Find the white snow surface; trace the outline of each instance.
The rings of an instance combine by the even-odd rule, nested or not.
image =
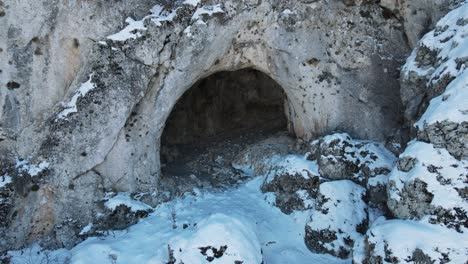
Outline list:
[[[41,172],[49,167],[49,163],[47,161],[43,161],[37,164],[29,164],[29,161],[25,159],[19,160],[21,159],[16,159],[16,163],[15,166],[18,171],[18,172],[23,173],[23,172],[27,173],[32,177],[36,176]]]
[[[389,197],[398,201],[401,199],[400,195],[405,185],[410,183],[417,179],[427,184],[427,189],[433,196],[431,204],[436,207],[441,207],[449,210],[455,207],[459,207],[468,212],[468,202],[460,196],[456,189],[462,189],[466,187],[466,167],[468,167],[468,163],[465,159],[460,161],[451,156],[446,149],[435,148],[432,144],[416,141],[412,141],[400,156],[401,158],[407,156],[416,158],[416,164],[410,171],[406,172],[401,171],[396,168],[392,171],[389,180],[395,183],[395,188],[389,188]],[[432,165],[439,171],[432,173],[427,168]],[[449,182],[449,184],[442,184],[438,178],[443,182]]]
[[[144,203],[131,198],[131,194],[127,192],[122,192],[117,194],[111,198],[105,199],[107,200],[104,204],[105,206],[111,210],[115,210],[119,205],[124,205],[128,207],[129,207],[132,212],[143,211],[152,209],[150,206]]]
[[[214,14],[220,13],[224,13],[224,11],[221,6],[221,4],[216,4],[218,5],[209,6],[205,6],[198,8],[195,12],[192,17],[192,20],[197,20],[201,19],[202,15],[206,15],[211,16]]]
[[[468,121],[468,77],[466,61],[468,57],[468,1],[464,4],[450,12],[438,22],[435,29],[424,36],[419,43],[419,46],[423,46],[437,53],[437,57],[435,65],[425,66],[420,66],[416,60],[418,49],[414,50],[404,66],[402,71],[406,79],[411,73],[426,78],[428,87],[445,77],[452,77],[456,78],[447,86],[445,93],[431,100],[430,105],[426,112],[415,125],[420,129],[424,128],[424,123],[428,125],[446,120],[459,123]]]
[[[2,188],[6,186],[8,184],[12,182],[12,180],[11,176],[5,175],[1,176],[0,177],[0,188]]]
[[[447,254],[451,263],[466,263],[468,252],[468,241],[466,234],[462,234],[450,229],[445,228],[441,226],[407,220],[388,220],[378,219],[367,233],[369,243],[375,244],[374,255],[381,256],[383,260],[385,257],[385,246],[388,246],[387,250],[391,251],[393,256],[398,258],[399,263],[414,263],[411,259],[415,250],[419,249],[438,263],[445,258],[443,254]],[[356,263],[361,263],[362,255],[357,251],[355,254]],[[384,259],[384,263],[388,263]]]
[[[68,102],[62,104],[64,108],[58,115],[56,120],[60,119],[64,119],[69,115],[78,111],[77,106],[77,102],[80,97],[83,97],[89,92],[95,88],[95,84],[92,82],[92,78],[93,74],[90,74],[87,81],[86,82],[81,84],[81,85]]]
[[[357,226],[367,219],[367,206],[362,199],[367,191],[364,188],[348,180],[341,180],[322,183],[319,188],[319,192],[323,197],[325,201],[317,210],[312,211],[311,217],[308,226],[314,231],[328,230],[336,232],[337,239],[330,243],[324,243],[323,246],[330,250],[338,252],[341,247],[346,248],[350,247],[345,244],[345,238],[350,237],[353,241],[363,237],[356,230]]]
[[[425,123],[429,125],[447,120],[457,123],[468,122],[468,70],[466,70],[461,74],[447,86],[445,92],[441,95],[432,99],[429,106],[416,125],[419,128],[423,128]],[[468,51],[468,36],[467,39],[467,44],[466,48]]]
[[[94,224],[90,223],[84,227],[80,232],[79,235],[84,235],[90,232],[93,226],[93,225]]]
[[[307,160],[304,155],[295,155],[291,154],[283,157],[276,155],[264,161],[270,169],[267,175],[267,181],[269,182],[273,180],[277,175],[287,174],[291,176],[295,176],[302,177],[306,179],[310,179],[315,176],[319,176],[319,170],[317,162],[315,160],[313,161]]]
[[[260,188],[264,178],[258,177],[237,188],[222,192],[202,192],[196,196],[190,196],[159,205],[149,217],[140,220],[137,224],[130,227],[126,230],[114,231],[109,236],[89,238],[70,250],[46,251],[49,255],[58,256],[63,260],[68,259],[74,264],[89,263],[167,263],[169,257],[168,250],[168,244],[174,251],[174,257],[187,263],[231,263],[236,260],[257,264],[262,259],[268,264],[299,263],[350,263],[350,260],[343,260],[327,255],[315,254],[308,250],[304,243],[304,228],[307,217],[307,212],[297,212],[290,215],[283,214],[280,210],[267,202],[265,195],[261,193]],[[12,257],[12,263],[29,263],[26,259],[35,263],[44,257],[43,253],[36,254],[34,249],[33,254],[21,253],[21,251],[9,252]],[[212,255],[212,250],[207,250],[207,256],[203,256],[199,248],[209,246],[215,247],[228,246],[223,256],[208,262],[205,257]],[[263,256],[259,253],[261,248]]]

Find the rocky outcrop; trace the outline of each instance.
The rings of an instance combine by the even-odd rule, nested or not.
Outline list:
[[[436,28],[423,37],[403,68],[402,73],[403,80],[402,98],[406,106],[405,116],[413,127],[415,137],[401,155],[391,174],[387,188],[388,194],[388,206],[394,216],[407,220],[386,220],[382,218],[375,222],[368,231],[364,240],[356,243],[354,261],[366,263],[432,263],[465,262],[467,245],[465,240],[468,224],[467,214],[468,206],[466,194],[468,169],[466,155],[467,122],[466,107],[468,72],[466,68],[466,52],[468,45],[466,34],[468,27],[468,5],[466,3],[451,12],[437,23]]]
[[[306,158],[312,160],[317,160],[319,171],[321,176],[332,180],[340,180],[344,179],[351,180],[360,185],[366,188],[369,201],[375,205],[385,209],[386,197],[386,188],[388,180],[388,175],[396,162],[396,158],[390,151],[385,148],[384,144],[377,142],[358,140],[352,139],[347,133],[340,133],[326,136],[311,143],[311,149]]]
[[[305,241],[308,247],[312,250],[319,253],[326,253],[343,258],[348,258],[352,250],[355,241],[359,239],[366,231],[368,222],[367,210],[367,206],[363,199],[364,199],[366,192],[364,188],[348,180],[321,183],[319,189],[319,194],[316,207],[312,212],[310,219],[305,228]]]
[[[262,192],[274,194],[275,204],[284,213],[289,214],[297,210],[303,211],[306,210],[311,209],[317,196],[319,185],[322,180],[317,170],[316,162],[306,160],[305,157],[295,155],[291,155],[284,157],[274,157],[266,162],[272,167],[266,175],[265,181],[261,187]]]
[[[388,189],[389,200],[388,201],[388,206],[395,216],[402,219],[420,219],[427,216],[431,223],[439,223],[451,228],[453,228],[461,232],[463,228],[468,228],[468,206],[466,188],[466,184],[468,163],[465,160],[459,161],[453,157],[444,149],[437,149],[431,144],[420,142],[412,142],[401,156],[395,169],[391,174]]]

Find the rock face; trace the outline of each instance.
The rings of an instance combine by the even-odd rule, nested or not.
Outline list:
[[[428,75],[406,78],[403,94],[400,99],[399,67],[420,33],[430,24],[423,21],[413,22],[413,10],[421,10],[421,16],[433,19],[441,15],[450,5],[432,12],[433,6],[442,7],[441,1],[413,1],[404,5],[397,1],[381,1],[380,5],[372,1],[178,1],[170,4],[166,1],[125,1],[107,2],[85,1],[37,1],[33,2],[0,1],[0,23],[5,26],[0,28],[0,174],[4,183],[1,187],[0,223],[8,223],[0,227],[0,251],[20,247],[26,243],[41,240],[48,246],[72,246],[82,228],[95,221],[102,212],[97,205],[108,191],[129,192],[156,192],[160,175],[160,141],[166,121],[178,99],[198,81],[217,72],[253,68],[271,77],[286,93],[285,113],[290,130],[298,137],[305,140],[334,131],[345,131],[358,138],[384,140],[401,126],[403,102],[407,119],[415,121],[415,116],[425,108],[418,106],[430,97],[422,85]],[[443,146],[459,158],[466,157],[466,145],[460,135],[465,135],[466,124],[451,120],[459,125],[446,127],[447,134],[423,133],[421,137],[438,146]],[[418,48],[413,54],[424,66],[451,62],[433,57],[437,52],[426,46]],[[441,75],[429,95],[437,95],[451,78]],[[344,178],[345,172],[334,178]],[[461,20],[459,27],[467,25]]]

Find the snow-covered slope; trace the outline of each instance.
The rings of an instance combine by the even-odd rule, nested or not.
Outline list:
[[[331,256],[311,253],[304,243],[304,228],[308,212],[296,212],[290,215],[283,214],[278,208],[269,203],[268,197],[259,190],[264,178],[258,177],[239,188],[224,192],[200,192],[196,195],[189,195],[184,198],[163,204],[155,208],[155,212],[127,230],[119,231],[109,231],[106,236],[89,238],[71,250],[45,251],[35,254],[40,248],[36,246],[23,251],[11,252],[12,263],[40,263],[47,259],[56,260],[59,264],[68,262],[77,264],[86,263],[180,263],[237,263],[290,263],[350,263]]]

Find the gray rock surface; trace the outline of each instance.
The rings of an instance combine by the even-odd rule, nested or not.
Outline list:
[[[413,44],[408,32],[412,32],[410,25],[421,25],[422,21],[412,22],[410,12],[403,12],[404,21],[382,11],[382,6],[369,1],[203,1],[195,6],[179,2],[165,9],[154,8],[152,14],[147,14],[156,1],[25,1],[1,0],[0,5],[0,24],[5,25],[0,28],[0,147],[2,174],[11,177],[13,182],[8,192],[1,221],[10,225],[0,227],[1,238],[0,252],[41,240],[44,246],[71,246],[78,241],[77,234],[80,228],[96,220],[97,204],[107,191],[130,192],[151,192],[156,190],[160,176],[160,140],[167,118],[179,98],[197,81],[216,72],[253,68],[263,72],[272,78],[283,88],[287,98],[285,109],[290,131],[305,140],[339,130],[360,138],[383,140],[401,126],[402,103],[400,98],[399,67]],[[438,17],[444,10],[431,12],[432,3],[439,7],[438,1],[416,1],[410,5],[422,9],[425,17]],[[414,102],[412,95],[402,98],[406,106]],[[405,6],[396,9],[414,10]],[[117,32],[123,29],[119,35],[108,36]]]

